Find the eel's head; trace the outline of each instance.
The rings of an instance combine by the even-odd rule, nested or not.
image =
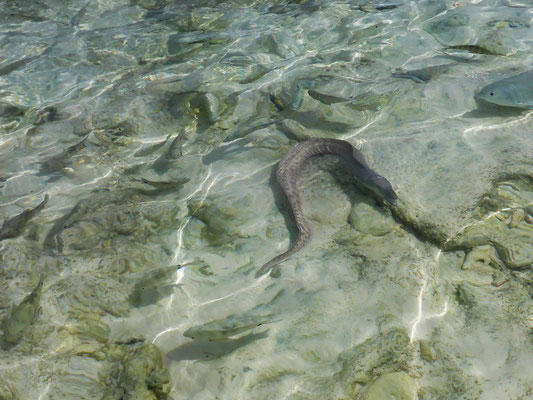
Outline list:
[[[385,200],[393,206],[396,206],[398,197],[394,191],[389,181],[385,178],[375,173],[370,179],[368,183],[368,187],[381,198]]]

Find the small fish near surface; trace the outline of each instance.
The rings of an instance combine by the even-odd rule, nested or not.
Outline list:
[[[167,193],[173,191],[177,190],[190,181],[190,178],[180,178],[173,181],[154,181],[143,178],[136,180],[154,188],[149,190],[145,189],[134,189],[137,193],[148,196],[155,196]]]
[[[207,323],[190,328],[182,334],[185,336],[197,340],[218,341],[222,341],[231,337],[258,327],[264,324],[272,322],[273,314],[258,315],[252,312],[241,314],[234,314],[227,317],[227,318],[215,320]]]
[[[171,136],[171,134],[169,134],[166,139],[157,143],[143,146],[132,155],[135,157],[141,157],[149,155],[156,151],[165,145]]]
[[[174,291],[177,285],[171,282],[171,279],[182,266],[178,265],[177,266],[173,266],[158,268],[147,273],[136,283],[129,297],[130,303],[135,307],[142,307],[153,304],[162,299],[171,295]]]
[[[414,70],[404,71],[398,71],[392,74],[392,77],[410,79],[417,83],[426,83],[432,79],[448,71],[454,64],[442,64]]]
[[[40,169],[38,173],[39,176],[47,175],[61,171],[67,164],[70,157],[81,150],[86,147],[86,143],[87,135],[82,140],[66,149],[65,151],[49,158],[42,163]]]
[[[368,2],[368,3],[361,5],[353,6],[352,8],[368,13],[380,11],[391,10],[397,8],[403,4],[399,3],[394,3],[386,4],[388,3],[378,4],[373,4],[372,2]]]
[[[28,221],[36,215],[40,211],[44,208],[47,203],[49,198],[48,194],[46,194],[43,201],[34,208],[32,209],[27,209],[21,213],[11,218],[6,219],[3,224],[2,228],[0,230],[0,240],[8,239],[16,237],[20,235],[24,229]]]
[[[494,52],[484,47],[477,45],[451,45],[453,46],[448,46],[443,49],[448,50],[457,50],[466,51],[470,53],[477,54],[488,55],[501,56],[505,54],[503,54]]]
[[[90,206],[90,200],[84,199],[78,202],[69,212],[56,220],[56,221],[46,236],[44,242],[45,250],[53,252],[62,253],[63,247],[63,241],[61,238],[61,232],[69,227],[83,215],[86,214]]]
[[[217,359],[233,352],[238,349],[256,341],[267,337],[267,331],[263,331],[258,333],[253,333],[239,337],[235,339],[227,339],[223,341],[208,341],[196,340],[188,342],[174,349],[167,353],[168,358],[175,361],[190,360],[212,360]]]
[[[18,343],[26,330],[33,324],[38,314],[43,284],[43,276],[41,276],[39,283],[33,291],[16,306],[12,309],[10,317],[9,317],[3,321],[1,327],[3,331],[3,347],[6,348],[12,347]]]
[[[168,171],[169,168],[172,161],[176,160],[183,155],[182,154],[183,142],[185,138],[185,133],[184,134],[184,130],[174,137],[164,154],[159,157],[152,165],[152,167],[157,174],[161,175]]]
[[[507,78],[497,81],[482,88],[480,92],[475,95],[475,99],[502,106],[526,109],[533,109],[533,69],[526,72]]]

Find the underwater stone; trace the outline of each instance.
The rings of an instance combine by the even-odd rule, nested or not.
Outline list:
[[[384,210],[376,208],[365,202],[356,202],[351,209],[348,219],[349,222],[352,227],[362,233],[377,236],[382,236],[393,231],[396,225],[393,219]]]
[[[503,266],[497,255],[495,250],[492,246],[488,245],[483,245],[485,246],[480,246],[473,249],[468,253],[462,266],[463,270],[475,268],[478,269],[485,267],[495,267]],[[488,272],[492,272],[492,269],[488,268]]]
[[[419,342],[420,352],[422,358],[427,361],[433,361],[437,359],[433,353],[431,346],[428,341],[424,340],[420,340]]]
[[[511,269],[521,270],[531,268],[533,265],[533,244],[529,243],[511,242],[507,242],[503,245],[496,245],[497,251],[503,262]]]
[[[349,391],[353,391],[355,385],[370,382],[373,375],[388,371],[392,369],[408,369],[411,362],[412,355],[409,336],[404,328],[392,328],[353,347],[342,353],[339,359],[343,366],[339,376],[340,381],[346,383]]]
[[[8,348],[18,343],[27,329],[33,324],[38,314],[43,282],[42,276],[37,286],[22,302],[12,309],[11,316],[3,321],[1,326],[3,331],[3,347]]]
[[[254,65],[249,68],[249,70],[248,74],[239,81],[239,83],[244,84],[248,84],[260,79],[261,78],[269,72],[271,71],[262,65],[260,64],[258,65]]]
[[[237,199],[231,199],[229,202],[227,197],[212,199],[208,198],[203,203],[195,202],[188,203],[189,212],[197,219],[204,223],[201,233],[203,239],[213,246],[218,246],[232,241],[238,237],[248,237],[250,231],[254,231],[255,227],[250,221],[257,218],[257,213],[264,214],[267,210],[255,210],[251,205],[256,201],[252,195],[248,195]]]
[[[533,225],[527,222],[528,211],[526,205],[529,201],[526,196],[531,190],[531,183],[526,179],[520,177],[496,184],[480,203],[480,210],[479,221],[466,226],[457,236],[446,242],[444,247],[446,250],[457,249],[467,250],[489,245],[495,249],[497,254],[496,258],[492,255],[486,255],[492,259],[493,266],[498,265],[497,258],[502,261],[507,268],[519,270],[530,268],[532,264],[533,254]]]
[[[104,343],[108,341],[110,333],[110,327],[105,323],[99,320],[95,319],[88,319],[68,328],[70,332],[90,337],[100,342]]]
[[[220,103],[217,97],[212,93],[204,93],[202,96],[202,101],[203,99],[205,109],[207,113],[208,120],[212,123],[216,122],[219,116]]]
[[[418,398],[417,393],[417,389],[415,381],[405,372],[396,372],[392,373],[388,373],[381,376],[369,385],[360,398],[360,400],[415,400]]]
[[[106,354],[102,351],[104,347],[98,344],[88,343],[84,343],[79,345],[74,348],[74,353],[79,356],[82,355],[86,355],[97,360],[102,361],[106,359]]]
[[[20,116],[24,115],[25,111],[25,110],[20,107],[4,102],[0,102],[0,118],[11,118]]]
[[[341,80],[337,79],[326,82],[309,90],[308,92],[310,96],[324,104],[329,105],[341,102],[346,102],[353,98],[353,97],[356,92],[354,85],[346,80]]]
[[[9,384],[3,380],[1,378],[0,380],[0,399],[3,400],[18,400],[19,396],[15,388],[14,388]]]
[[[464,278],[472,283],[484,285],[493,283],[494,280],[493,275],[505,266],[499,258],[495,249],[489,245],[483,245],[485,246],[480,246],[473,249],[467,254],[461,268],[469,276]]]
[[[170,379],[169,375],[162,367],[162,357],[158,348],[152,344],[144,344],[127,358],[124,367],[124,372],[121,385],[126,391],[125,399],[131,400],[136,399],[142,400],[155,399],[165,399],[170,391]]]
[[[361,111],[369,110],[370,111],[376,111],[380,110],[391,102],[394,96],[394,92],[376,93],[368,92],[356,96],[350,101],[349,106],[350,108]]]

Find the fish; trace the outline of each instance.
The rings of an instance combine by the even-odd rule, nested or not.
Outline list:
[[[87,134],[82,140],[68,148],[63,152],[51,157],[43,162],[37,175],[41,176],[57,172],[63,169],[66,165],[68,159],[74,154],[78,152],[83,149],[86,145],[86,140],[88,136]]]
[[[312,230],[303,212],[300,192],[298,186],[298,179],[303,166],[313,157],[324,154],[334,154],[340,156],[344,163],[356,178],[356,182],[375,193],[379,199],[383,199],[392,206],[396,205],[398,197],[387,179],[378,174],[369,167],[361,152],[353,147],[349,142],[337,139],[314,138],[296,144],[280,161],[276,173],[276,178],[289,202],[299,232],[296,240],[287,251],[275,257],[262,266],[256,273],[254,277],[258,278],[267,273],[273,268],[308,245],[312,236]]]
[[[47,203],[49,198],[48,194],[46,194],[43,201],[34,208],[32,209],[27,209],[21,213],[11,218],[6,219],[3,224],[2,228],[0,230],[0,241],[6,239],[13,238],[19,236],[22,232],[28,221],[36,215],[40,211],[44,208]]]
[[[139,181],[143,183],[158,189],[167,190],[171,190],[186,183],[191,179],[188,178],[181,178],[175,181],[157,181],[149,180],[145,178],[141,178]]]
[[[40,56],[32,56],[30,57],[26,57],[8,64],[0,66],[0,76],[5,75],[7,75],[16,70],[20,69],[38,58]]]
[[[151,196],[163,194],[177,189],[185,184],[191,180],[188,178],[180,178],[176,180],[172,181],[154,181],[143,178],[138,180],[138,181],[155,188],[150,190],[142,189],[134,189],[134,191],[143,195]]]
[[[481,46],[477,45],[454,45],[452,46],[448,46],[443,49],[448,50],[462,50],[470,52],[470,53],[486,55],[494,55],[501,56],[505,54],[503,54],[494,52]]]
[[[185,136],[185,132],[183,131],[176,135],[170,143],[165,153],[158,158],[152,165],[155,172],[161,175],[168,171],[171,161],[176,160],[183,155],[182,151],[183,147],[183,143]]]
[[[268,337],[268,330],[257,333],[253,333],[233,339],[229,339],[222,341],[206,341],[196,340],[190,341],[166,353],[168,358],[175,361],[188,360],[210,360],[217,359],[253,342]]]
[[[269,69],[260,64],[252,66],[252,67],[249,74],[238,82],[241,84],[248,84],[258,80],[271,71],[271,69]]]
[[[41,275],[39,282],[35,289],[27,296],[18,305],[13,307],[10,316],[2,322],[3,338],[2,336],[4,348],[17,344],[26,330],[28,328],[33,324],[38,315],[43,284],[44,275]]]
[[[183,333],[184,336],[195,340],[220,341],[250,330],[260,326],[264,324],[272,322],[273,314],[267,314],[259,315],[249,312],[242,314],[233,314],[223,319],[216,320],[190,328]]]
[[[173,266],[158,268],[147,273],[136,283],[129,297],[130,303],[135,307],[141,307],[154,304],[161,299],[170,296],[174,291],[177,285],[169,282],[171,279],[182,266],[178,264],[177,266]]]
[[[440,65],[437,65],[420,69],[413,70],[407,71],[399,71],[392,74],[392,77],[410,79],[417,83],[426,83],[430,80],[437,76],[442,74],[448,71],[454,64],[444,64]]]
[[[63,230],[68,228],[80,218],[80,217],[88,212],[90,205],[90,200],[84,199],[78,202],[67,214],[57,219],[52,227],[45,237],[44,244],[47,251],[56,251],[60,254],[63,248],[63,241],[60,234]]]
[[[137,151],[132,155],[135,157],[140,157],[145,156],[151,154],[156,151],[160,148],[164,146],[171,136],[171,134],[169,134],[166,139],[162,141],[157,143],[144,146],[143,146]]]
[[[289,91],[289,103],[291,111],[296,111],[300,108],[303,101],[304,100],[305,90],[311,89],[315,85],[314,79],[300,78],[302,79],[296,79],[292,84]]]
[[[89,1],[80,9],[72,19],[71,22],[71,26],[76,27],[74,26],[78,26],[82,19],[85,15],[88,7],[90,5],[90,1]]]
[[[48,54],[52,49],[56,45],[54,44],[43,50],[40,54],[33,56],[26,57],[8,64],[0,66],[0,76],[7,75],[14,71],[22,68],[33,61],[37,59],[41,56]]]
[[[382,11],[389,10],[397,8],[401,5],[401,3],[387,4],[373,4],[367,3],[369,4],[354,6],[356,10],[359,10],[363,12],[368,13],[378,11]]]
[[[533,109],[533,69],[526,72],[497,81],[482,88],[480,92],[475,95],[475,99],[502,106],[526,109]]]

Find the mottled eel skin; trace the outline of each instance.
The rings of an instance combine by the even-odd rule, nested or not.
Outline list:
[[[349,143],[344,140],[317,138],[301,142],[296,145],[283,157],[278,166],[276,177],[288,200],[299,231],[297,239],[287,251],[275,257],[260,268],[255,275],[256,278],[266,274],[273,267],[282,262],[306,246],[311,241],[312,230],[303,212],[300,192],[298,188],[298,178],[305,163],[314,156],[326,154],[332,154],[340,156],[344,164],[353,174],[359,183],[371,190],[392,205],[396,205],[397,196],[388,180],[378,174],[369,167],[362,154]]]

